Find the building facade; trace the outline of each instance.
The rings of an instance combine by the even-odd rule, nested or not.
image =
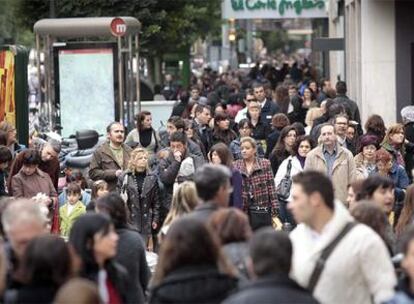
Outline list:
[[[339,38],[343,37],[345,42],[345,52],[330,52],[330,79],[335,83],[337,79],[347,80],[348,88],[348,94],[350,98],[355,100],[359,106],[362,120],[365,121],[372,114],[380,114],[384,119],[386,124],[394,123],[398,119],[401,108],[413,103],[414,58],[414,1],[394,0],[329,0],[329,29],[330,37]]]

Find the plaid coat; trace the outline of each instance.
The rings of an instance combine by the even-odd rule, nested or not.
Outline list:
[[[247,213],[249,205],[249,192],[251,191],[253,195],[255,203],[260,206],[267,207],[271,207],[273,216],[277,215],[278,203],[276,195],[276,191],[271,168],[270,161],[266,159],[256,158],[255,164],[250,175],[247,172],[244,160],[238,160],[234,162],[234,168],[238,169],[242,175],[242,188],[243,210]]]

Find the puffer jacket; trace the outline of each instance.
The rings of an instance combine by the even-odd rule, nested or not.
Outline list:
[[[125,190],[128,197],[127,204],[129,211],[129,220],[131,225],[144,235],[150,235],[152,231],[152,223],[155,222],[159,227],[160,223],[160,209],[159,190],[157,176],[152,172],[147,173],[143,185],[141,195],[139,195],[134,175],[131,171],[127,170],[120,177],[118,183],[118,190],[121,194]]]

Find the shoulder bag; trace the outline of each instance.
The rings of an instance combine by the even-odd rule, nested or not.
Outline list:
[[[289,197],[292,183],[291,174],[292,163],[292,159],[289,159],[287,167],[287,170],[285,175],[278,185],[276,193],[279,200],[280,201],[286,201]]]
[[[343,229],[327,247],[325,247],[317,261],[309,281],[308,289],[312,294],[317,284],[324,269],[326,262],[336,247],[340,242],[357,224],[354,222],[348,222]]]

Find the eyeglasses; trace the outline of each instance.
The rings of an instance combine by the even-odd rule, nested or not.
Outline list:
[[[254,102],[257,100],[255,99],[246,99],[247,102]]]

